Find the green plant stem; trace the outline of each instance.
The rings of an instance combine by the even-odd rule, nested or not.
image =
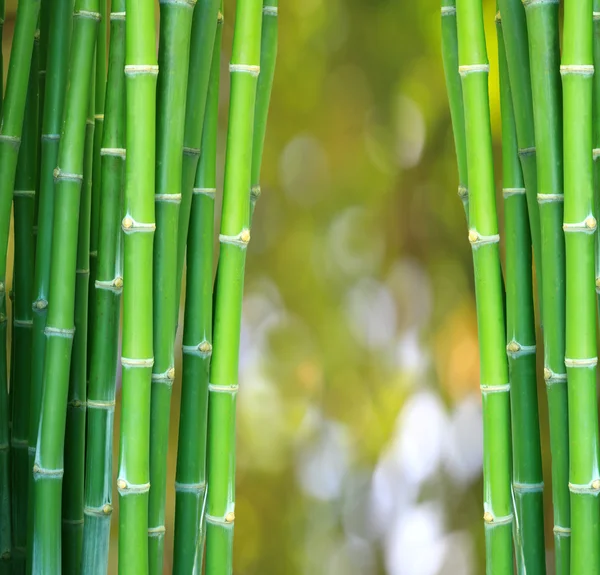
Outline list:
[[[112,440],[114,417],[120,305],[122,288],[121,235],[121,208],[124,177],[125,153],[125,77],[123,72],[125,64],[125,0],[115,0],[111,6],[110,49],[104,126],[101,155],[102,183],[99,222],[97,273],[95,284],[96,295],[92,301],[96,308],[95,336],[91,343],[92,347],[87,407],[86,470],[82,575],[107,574],[112,506]]]
[[[516,518],[516,535],[517,571],[523,574],[545,574],[544,520],[543,515],[543,482],[536,378],[536,350],[532,268],[532,249],[527,210],[526,194],[518,152],[512,96],[510,88],[500,13],[496,17],[498,41],[502,127],[503,189],[505,211],[506,267],[507,350],[511,390],[510,394],[513,460],[513,488]]]
[[[277,53],[278,29],[278,0],[264,0],[262,22],[260,64],[261,73],[258,80],[255,109],[253,137],[250,200],[250,224],[253,217],[256,203],[261,194],[260,176],[269,107],[271,96]]]
[[[73,15],[73,0],[54,0],[50,16],[50,23],[43,118],[42,123],[40,177],[38,206],[35,269],[33,292],[33,314],[29,437],[30,469],[34,463],[38,433],[46,341],[44,330],[46,325],[50,270],[54,197],[54,182],[53,171],[57,164],[59,140],[62,123],[62,115],[65,93]],[[32,573],[32,553],[34,522],[33,513],[35,505],[30,505],[28,520],[28,561],[27,572]],[[33,503],[34,491],[33,474],[29,473],[29,500]]]
[[[464,103],[469,188],[469,237],[473,250],[480,356],[480,369],[484,430],[484,515],[486,546],[486,572],[490,575],[513,573],[512,531],[513,522],[511,484],[511,449],[509,383],[505,342],[506,334],[503,309],[498,227],[496,214],[491,129],[489,112],[488,79],[489,68],[487,57],[483,22],[482,5],[478,0],[457,0],[457,20],[459,44],[459,61]]]
[[[193,193],[188,237],[185,310],[183,341],[183,367],[176,477],[175,527],[173,572],[177,575],[202,572],[205,539],[206,475],[206,451],[209,371],[212,348],[212,294],[214,235],[214,208],[216,189],[216,170],[221,43],[223,23],[222,13],[219,13],[215,43],[213,52],[202,141],[202,150]]]
[[[538,297],[540,304],[540,311],[543,307],[542,292],[542,274],[540,216],[537,201],[537,170],[530,68],[526,19],[522,0],[497,0],[502,17],[503,34],[505,41],[510,84],[512,92],[519,152],[526,191],[530,227],[533,245]]]
[[[61,573],[61,499],[63,472],[63,458],[71,352],[73,344],[78,225],[84,162],[84,147],[86,132],[86,119],[90,100],[97,27],[99,17],[97,0],[77,0],[73,18],[73,39],[64,108],[70,111],[65,116],[59,147],[57,167],[54,173],[56,182],[50,277],[49,304],[46,329],[47,345],[44,368],[44,382],[37,448],[33,470],[35,478],[34,495],[35,503],[34,520],[33,573]]]
[[[194,182],[199,159],[212,55],[215,39],[217,17],[221,0],[198,0],[194,10],[192,25],[186,105],[182,174],[181,202],[179,214],[176,289],[176,310],[177,316],[179,311],[183,270],[184,265]]]
[[[525,4],[529,36],[530,61],[536,64],[531,66],[531,77],[537,158],[538,194],[542,243],[542,265],[545,277],[542,287],[544,336],[544,378],[546,382],[550,427],[550,445],[552,457],[552,483],[556,574],[568,575],[570,567],[570,507],[568,485],[568,468],[569,464],[567,378],[564,362],[565,348],[565,241],[562,227],[563,219],[562,98],[560,77],[559,2],[539,2],[529,0]]]
[[[248,191],[250,187],[252,142],[257,82],[259,71],[262,6],[261,0],[239,0],[237,8],[231,63],[231,89],[223,201],[220,232],[220,257],[218,267],[219,280],[216,286],[213,335],[214,350],[211,362],[209,391],[208,472],[207,532],[206,575],[224,575],[232,573],[235,494],[235,411],[238,380],[239,348],[246,248],[250,239]]]
[[[600,74],[594,73],[593,96],[593,143],[594,147],[593,151],[594,171],[594,191],[595,213],[597,218],[600,213]],[[593,48],[594,70],[600,70],[600,0],[593,0]],[[600,311],[600,234],[596,234],[596,289],[598,304],[598,308]]]
[[[87,337],[90,223],[94,129],[94,100],[92,91],[87,118],[84,148],[83,179],[81,191],[77,245],[75,296],[75,330],[72,347],[66,424],[64,478],[62,500],[62,565],[63,573],[77,575],[80,571],[81,563],[84,520],[83,508],[84,488],[87,367]]]
[[[571,493],[571,575],[581,575],[600,572],[600,511],[598,494],[600,490],[598,446],[599,442],[596,381],[597,347],[596,328],[594,254],[597,223],[594,217],[593,192],[592,131],[593,52],[592,45],[592,0],[575,1],[567,0],[565,4],[562,63],[561,68],[564,103],[563,107],[565,200],[564,209],[564,224],[566,251],[566,364],[568,381],[570,468],[569,473],[569,486]]]
[[[458,195],[462,202],[468,221],[468,191],[464,111],[462,89],[458,67],[458,42],[456,16],[456,0],[441,0],[442,53],[444,69],[456,154],[459,180],[458,189]]]
[[[119,573],[123,575],[148,573],[148,532],[149,452],[151,389],[151,374],[153,363],[153,296],[152,283],[153,239],[155,228],[155,209],[154,202],[155,174],[152,168],[155,163],[156,107],[156,87],[158,68],[156,57],[154,6],[152,2],[141,3],[136,0],[126,0],[126,139],[127,157],[125,173],[125,216],[122,224],[124,232],[124,267],[122,353],[122,409],[121,414],[119,468],[117,484],[119,495]]]
[[[174,347],[177,322],[176,304],[177,248],[178,223],[182,182],[182,157],[191,29],[195,0],[176,2],[162,0],[160,4],[159,74],[157,89],[156,190],[155,203],[157,229],[154,241],[154,254],[153,293],[158,295],[153,299],[153,337],[154,363],[152,375],[150,441],[150,480],[148,537],[149,553],[149,574],[162,574],[164,560],[166,480],[171,394],[175,371]]]

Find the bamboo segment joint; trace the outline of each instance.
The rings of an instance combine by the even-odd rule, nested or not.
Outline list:
[[[206,488],[206,482],[196,483],[182,483],[175,481],[175,491],[178,493],[194,493],[201,494],[205,492]]]
[[[216,194],[216,188],[196,188],[196,187],[192,190],[194,195],[205,195],[209,197],[214,199],[214,198]]]
[[[597,293],[600,293],[600,277],[597,277],[595,282],[596,290]]]
[[[35,190],[14,190],[13,195],[15,197],[24,197],[28,198],[35,197]]]
[[[212,347],[211,343],[205,340],[196,345],[183,345],[183,353],[187,355],[198,355],[202,357],[210,357],[212,353]]]
[[[85,409],[86,403],[81,401],[80,399],[75,399],[68,402],[68,407],[76,409]]]
[[[556,373],[548,367],[544,367],[544,377],[545,381],[548,386],[558,383],[567,383],[567,374],[560,374]]]
[[[571,533],[571,528],[557,525],[553,526],[553,531],[557,536],[562,537],[570,537]]]
[[[557,202],[564,202],[564,194],[547,194],[537,193],[537,201],[539,204]]]
[[[33,324],[33,320],[27,319],[14,319],[13,321],[13,325],[19,327],[26,327],[24,328],[31,327]]]
[[[14,136],[2,134],[0,134],[0,143],[5,142],[11,145],[17,149],[20,147],[21,139],[19,136]]]
[[[482,235],[474,229],[470,229],[468,234],[468,238],[473,248],[477,248],[483,245],[490,244],[499,243],[500,239],[499,234],[489,235],[488,236]]]
[[[128,368],[151,368],[154,364],[154,358],[141,359],[135,358],[131,358],[121,357],[121,363],[123,367]]]
[[[219,241],[222,243],[226,243],[236,245],[245,249],[250,241],[250,231],[245,227],[240,233],[234,236],[230,236],[222,234],[219,235]]]
[[[147,532],[149,537],[161,537],[165,535],[166,531],[166,529],[164,525],[162,526],[152,527],[148,528]],[[161,0],[161,4],[162,2],[164,0]]]
[[[187,7],[194,8],[195,4],[196,4],[196,0],[159,0],[159,4],[172,4],[181,5]]]
[[[76,526],[79,525],[83,525],[84,521],[83,519],[73,519],[63,518],[62,520],[62,524],[65,525],[72,525]]]
[[[33,472],[34,478],[38,479],[39,478],[62,479],[64,473],[64,469],[49,469],[43,468],[36,463],[35,463],[32,470]]]
[[[122,228],[125,234],[138,233],[151,233],[155,232],[156,226],[154,222],[148,223],[143,223],[135,221],[131,216],[126,216],[122,221]]]
[[[581,222],[571,223],[563,223],[563,229],[565,233],[582,233],[591,234],[595,232],[597,226],[597,222],[593,215],[589,215],[585,220]]]
[[[208,388],[209,392],[224,393],[236,393],[240,387],[237,384],[229,386],[225,385],[220,385],[209,383]]]
[[[110,411],[114,410],[115,406],[115,400],[93,400],[87,399],[87,405],[88,409],[100,409]]]
[[[181,201],[182,195],[180,194],[171,194],[165,193],[167,194],[155,194],[154,198],[156,202],[167,202],[179,204]]]
[[[235,519],[235,515],[234,512],[229,512],[223,517],[217,517],[210,515],[207,512],[205,515],[206,521],[212,524],[221,525],[228,525],[233,523]]]
[[[95,12],[84,10],[79,10],[74,13],[73,17],[76,18],[84,18],[91,19],[96,21],[100,21],[101,19],[101,14],[97,12]]]
[[[60,134],[42,134],[41,136],[41,140],[44,141],[48,141],[59,140],[60,138]]]
[[[229,67],[230,73],[243,73],[248,74],[255,77],[258,77],[260,72],[260,66],[256,65],[242,64],[235,64],[231,63]]]
[[[513,514],[508,515],[499,517],[495,517],[493,513],[489,511],[486,511],[483,517],[486,527],[491,527],[508,524],[512,523],[513,519]]]
[[[596,367],[598,360],[597,356],[593,358],[585,358],[577,359],[565,358],[565,366],[568,368],[592,368]]]
[[[276,6],[264,6],[263,9],[263,14],[269,16],[277,16],[278,14],[278,7]]]
[[[125,66],[124,70],[126,76],[147,75],[157,76],[159,71],[158,65],[131,64]]]
[[[513,482],[513,490],[519,493],[539,492],[543,492],[544,486],[544,482],[534,483],[519,483]]]
[[[479,64],[463,65],[459,66],[459,74],[463,77],[473,73],[489,73],[489,64]]]
[[[184,146],[183,149],[183,154],[189,156],[199,156],[201,152],[200,148],[196,148]]]
[[[48,307],[48,302],[46,299],[40,298],[33,302],[33,306],[32,306],[34,310],[42,310]]]
[[[580,494],[592,494],[597,495],[600,491],[600,479],[596,479],[587,484],[580,485],[569,482],[568,486],[571,493]]]
[[[491,393],[502,393],[510,391],[510,385],[508,382],[507,384],[495,385],[480,385],[480,389],[482,394]]]
[[[518,150],[518,154],[521,158],[536,154],[536,147],[534,146],[529,146],[531,147],[522,148]]]
[[[28,447],[28,440],[26,439],[22,439],[14,437],[12,437],[10,441],[10,445],[14,448],[21,449],[25,448],[26,450]]]
[[[459,198],[464,199],[468,198],[468,188],[464,186],[459,186],[458,189],[458,194]]]
[[[63,180],[81,182],[83,181],[83,174],[76,174],[72,173],[64,172],[58,167],[53,171],[53,175],[56,182]]]
[[[175,368],[171,366],[166,372],[155,374],[154,372],[151,376],[151,381],[159,383],[166,383],[170,387],[172,386],[175,378]]]
[[[529,7],[530,6],[537,6],[547,4],[559,4],[559,0],[523,0],[523,4],[525,8]]]
[[[149,492],[150,488],[150,483],[138,484],[133,484],[122,478],[117,479],[117,489],[121,496],[143,494]]]
[[[105,504],[104,506],[98,507],[84,506],[83,511],[85,515],[98,517],[102,517],[107,518],[112,514],[113,507],[109,504]]]
[[[95,285],[96,289],[100,289],[104,290],[113,291],[117,293],[121,293],[123,286],[123,279],[119,276],[118,276],[112,280],[96,280]]]
[[[525,188],[503,188],[502,193],[503,193],[503,197],[506,198],[517,195],[524,195],[526,192]]]
[[[600,148],[594,148],[592,151],[592,156],[594,161],[595,161],[600,158]]]
[[[594,73],[594,66],[590,64],[571,64],[567,65],[560,65],[560,72],[562,76],[569,75],[592,76]]]
[[[256,201],[260,198],[261,194],[261,189],[260,185],[255,185],[257,186],[252,186],[250,192],[250,196],[252,201]]]
[[[530,355],[536,353],[536,345],[522,345],[513,339],[507,346],[507,354],[511,357],[516,358],[525,355]]]
[[[219,10],[217,17],[217,24],[222,24],[224,20],[224,16],[222,12],[220,11]]]
[[[600,21],[600,12],[593,11],[593,21]]]
[[[62,328],[47,326],[44,331],[45,335],[51,337],[74,338],[75,328],[68,329],[66,328]]]
[[[126,149],[122,148],[101,148],[100,153],[101,156],[113,156],[120,157],[124,159],[126,158]]]
[[[125,20],[126,18],[126,12],[111,12],[110,16],[110,20]]]

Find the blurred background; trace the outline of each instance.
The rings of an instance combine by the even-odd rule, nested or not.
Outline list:
[[[463,209],[457,194],[456,164],[440,51],[440,10],[438,1],[354,0],[284,0],[279,7],[279,49],[262,173],[262,195],[257,207],[248,255],[241,352],[238,426],[235,561],[235,575],[471,575],[483,573],[482,478],[482,435],[477,337],[471,256]],[[177,381],[173,390],[165,573],[171,573],[175,469],[180,387]],[[221,175],[227,124],[229,62],[236,2],[226,0],[222,66],[220,156]],[[484,0],[490,67],[491,114],[497,154],[499,150],[499,115],[494,4]],[[546,483],[547,542],[552,545],[546,397],[540,384],[540,402]],[[3,50],[8,58],[14,22],[15,0],[8,1]],[[114,529],[111,571],[116,574],[117,538]],[[115,471],[119,433],[115,429]]]

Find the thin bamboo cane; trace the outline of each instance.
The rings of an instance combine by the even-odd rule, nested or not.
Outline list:
[[[544,335],[544,378],[546,382],[550,425],[550,443],[552,458],[552,475],[556,572],[560,575],[568,575],[570,559],[570,507],[568,485],[568,467],[569,463],[567,379],[564,363],[565,341],[565,242],[562,227],[563,215],[562,102],[560,77],[559,6],[558,1],[529,0],[524,3],[529,34],[530,61],[537,63],[531,67],[531,78],[537,159],[538,191],[542,244],[542,261],[545,277],[542,287]]]
[[[600,212],[600,73],[594,73],[593,96],[593,143],[594,147],[593,151],[594,171],[594,201],[596,218]],[[594,66],[595,70],[600,70],[600,0],[593,0],[593,50]],[[596,233],[596,289],[598,304],[598,308],[600,311],[600,234]]]
[[[194,12],[192,24],[186,106],[182,175],[181,201],[179,215],[178,236],[176,299],[176,313],[179,313],[183,269],[184,265],[194,182],[199,158],[212,56],[215,39],[217,17],[221,0],[198,0]]]
[[[65,433],[70,362],[74,331],[74,318],[78,225],[83,171],[87,113],[91,96],[92,72],[98,20],[98,0],[77,0],[73,17],[73,37],[65,103],[66,113],[60,140],[57,166],[55,171],[56,191],[53,228],[48,318],[45,332],[48,340],[44,368],[44,385],[40,415],[38,441],[33,471],[35,479],[34,493],[35,509],[34,514],[33,573],[61,573],[61,497],[63,473],[63,448]]]
[[[499,9],[502,14],[503,28],[511,89],[513,98],[518,144],[527,197],[529,219],[533,245],[538,297],[541,310],[543,306],[542,295],[542,274],[540,216],[537,201],[537,170],[530,68],[526,19],[522,0],[498,0]]]
[[[114,416],[119,317],[122,286],[121,237],[120,222],[125,160],[125,26],[125,0],[116,0],[111,3],[110,47],[104,128],[101,155],[102,181],[99,226],[96,294],[93,303],[96,308],[95,336],[91,343],[92,347],[87,407],[86,471],[82,575],[107,573],[112,507],[112,436]]]
[[[220,233],[220,257],[218,267],[219,280],[216,287],[213,335],[214,349],[211,363],[209,391],[208,472],[207,532],[206,575],[222,575],[232,573],[235,494],[235,411],[238,379],[239,348],[246,249],[250,239],[248,191],[250,187],[252,140],[257,81],[259,72],[262,0],[239,0],[237,8],[231,63],[231,89],[223,202]]]
[[[513,486],[515,512],[517,567],[519,573],[545,574],[544,518],[543,513],[543,482],[536,378],[536,356],[532,266],[532,248],[527,209],[526,194],[518,152],[514,114],[500,13],[496,17],[498,42],[502,127],[503,191],[505,211],[506,269],[507,350],[511,390],[510,394],[513,459]]]
[[[125,174],[125,216],[122,223],[124,234],[124,268],[122,358],[122,410],[121,415],[119,468],[117,484],[119,495],[119,574],[143,574],[148,572],[148,533],[149,448],[151,388],[151,374],[153,363],[152,271],[155,212],[154,200],[155,174],[151,168],[155,163],[156,107],[156,87],[158,68],[156,57],[154,7],[151,1],[127,0],[126,41],[126,138],[127,158]]]
[[[462,89],[458,67],[458,42],[456,18],[456,0],[442,0],[441,5],[442,39],[442,52],[447,91],[456,153],[459,180],[458,189],[458,195],[462,202],[468,221],[468,191],[464,113]]]
[[[4,62],[2,46],[3,46],[3,32],[5,17],[5,0],[0,0],[0,116],[2,112],[4,96]]]
[[[57,164],[59,141],[63,112],[73,15],[73,0],[53,0],[50,16],[50,22],[43,117],[42,122],[40,178],[37,223],[35,270],[33,292],[33,314],[29,438],[30,470],[34,464],[38,434],[46,340],[45,332],[49,285],[54,197],[54,184],[53,171]],[[31,574],[34,522],[34,503],[29,505],[28,523],[28,561],[27,572]],[[34,493],[34,483],[33,474],[29,473],[29,499],[33,503]]]
[[[487,56],[483,23],[482,4],[477,0],[457,0],[457,26],[459,42],[459,61],[464,103],[469,189],[469,237],[473,250],[479,338],[484,429],[484,517],[486,541],[486,573],[491,574],[513,574],[512,530],[511,453],[509,385],[506,351],[498,229],[496,214],[491,130],[489,113],[488,80],[489,67]]]
[[[221,45],[223,22],[223,14],[219,12],[211,69],[201,147],[202,151],[196,177],[192,200],[188,238],[185,311],[183,341],[183,368],[175,492],[176,491],[174,552],[173,572],[177,575],[202,572],[206,529],[204,515],[206,503],[206,446],[208,406],[208,391],[210,360],[212,352],[212,305],[214,233],[214,208],[216,189],[216,169]]]
[[[0,575],[9,574],[11,569],[10,561],[12,540],[11,533],[10,489],[9,442],[10,438],[9,425],[9,408],[8,387],[6,363],[6,354],[0,354],[0,491],[3,495],[0,499]],[[5,0],[0,0],[0,118],[3,112],[4,92],[4,62],[2,46],[3,30],[5,15]],[[0,346],[3,341],[6,349],[6,320],[0,323]],[[4,319],[6,315],[4,310]]]
[[[94,120],[95,124],[94,135],[92,190],[92,201],[90,231],[90,268],[88,320],[88,374],[91,363],[90,358],[95,333],[96,309],[94,302],[96,296],[95,283],[97,272],[97,266],[99,231],[99,219],[101,196],[101,184],[102,176],[100,152],[102,145],[103,137],[106,88],[107,34],[108,30],[107,7],[107,0],[99,0],[99,10],[101,17],[96,48],[95,89]]]
[[[33,225],[35,192],[37,176],[38,108],[39,85],[38,66],[39,44],[36,40],[32,55],[25,116],[16,174],[14,195],[14,266],[13,347],[14,351],[12,389],[14,389],[11,445],[12,449],[13,521],[12,535],[13,539],[13,568],[16,573],[25,572],[26,556],[28,502],[28,479],[31,472],[28,450],[28,432],[30,389],[30,366],[32,315],[31,300],[33,277]]]
[[[598,454],[599,443],[596,380],[597,365],[594,254],[597,223],[593,215],[592,112],[593,68],[592,29],[592,0],[566,0],[564,11],[564,28],[561,72],[564,98],[563,110],[565,203],[564,208],[564,225],[566,249],[566,364],[568,379],[569,430],[570,453],[569,486],[571,493],[571,575],[580,575],[600,572],[600,548],[597,543],[600,536],[600,477]]]
[[[84,147],[83,176],[79,214],[76,263],[74,333],[71,357],[64,454],[64,475],[62,501],[62,573],[77,575],[81,567],[84,519],[83,506],[84,486],[87,367],[87,335],[89,266],[90,221],[92,184],[92,167],[94,148],[94,96],[92,91],[87,116]]]
[[[155,203],[157,229],[154,241],[153,293],[158,295],[153,299],[153,336],[154,364],[152,372],[150,446],[150,480],[148,536],[149,554],[149,574],[163,573],[165,529],[166,480],[171,394],[175,371],[174,347],[177,322],[176,305],[177,245],[179,211],[181,199],[183,141],[191,30],[195,0],[174,1],[160,0],[159,74],[157,88],[156,188]]]
[[[278,0],[264,0],[263,9],[261,40],[260,65],[261,72],[258,81],[255,110],[253,138],[251,180],[250,199],[250,224],[253,217],[256,203],[261,193],[260,176],[266,131],[268,114],[273,82],[277,52],[278,30]]]

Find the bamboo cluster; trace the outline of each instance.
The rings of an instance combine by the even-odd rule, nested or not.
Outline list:
[[[277,0],[238,0],[230,65],[231,83],[221,226],[215,225],[215,197],[218,192],[217,142],[219,121],[223,4],[218,0],[159,0],[160,28],[156,27],[154,2],[143,0],[19,0],[7,78],[0,111],[0,574],[107,574],[114,491],[119,495],[119,574],[161,574],[165,566],[165,511],[172,385],[182,384],[177,458],[173,573],[223,575],[233,572],[233,529],[235,513],[235,412],[245,260],[250,238],[250,222],[260,190],[260,173],[277,49]],[[118,469],[112,469],[115,406],[121,404]],[[179,353],[184,363],[181,376],[174,371]],[[183,331],[183,347],[176,347],[178,329]],[[14,246],[14,262],[8,262],[9,244]],[[0,2],[0,39],[5,3]],[[6,285],[12,266],[12,286]],[[214,257],[218,236],[219,258]],[[185,310],[179,327],[180,306]]]
[[[496,16],[502,128],[502,184],[505,258],[501,262],[488,92],[489,65],[486,50],[482,3],[476,0],[442,0],[442,49],[459,175],[459,195],[467,208],[468,236],[472,246],[479,336],[484,437],[484,515],[487,574],[546,573],[546,548],[554,547],[553,567],[547,570],[562,575],[589,575],[600,574],[600,488],[598,411],[596,384],[597,348],[597,311],[600,289],[600,256],[597,220],[600,203],[600,149],[600,75],[593,72],[600,63],[600,2],[565,0],[562,34],[558,0],[498,0]],[[548,405],[552,477],[542,477],[537,383],[544,380]],[[546,485],[552,489],[553,533],[545,533],[542,495]],[[536,342],[536,326],[542,338]]]

